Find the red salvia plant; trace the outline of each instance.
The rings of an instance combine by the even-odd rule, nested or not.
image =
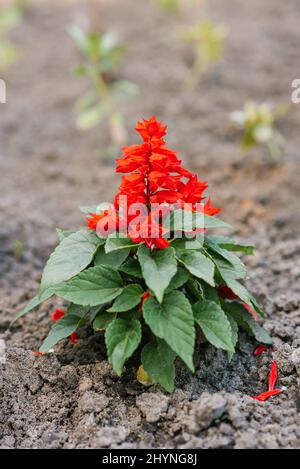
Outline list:
[[[176,153],[166,146],[165,138],[167,127],[153,117],[137,123],[136,129],[142,139],[142,143],[124,148],[122,157],[117,159],[117,173],[123,174],[120,187],[113,204],[81,208],[86,215],[87,227],[75,232],[59,230],[59,244],[49,259],[44,270],[38,294],[18,316],[23,316],[44,301],[55,295],[69,302],[66,314],[57,309],[52,317],[55,321],[39,352],[45,354],[63,339],[69,337],[76,343],[78,337],[73,335],[82,325],[90,323],[96,331],[105,334],[108,359],[116,373],[121,376],[126,362],[140,347],[142,366],[138,369],[143,382],[157,382],[170,393],[174,388],[175,372],[175,360],[177,356],[194,372],[193,355],[196,343],[196,330],[200,329],[208,342],[228,353],[229,361],[233,357],[238,340],[238,329],[243,328],[261,344],[271,345],[272,340],[256,319],[264,314],[255,298],[241,283],[246,276],[246,268],[235,252],[253,254],[253,247],[240,244],[228,237],[211,235],[210,230],[230,227],[216,216],[220,212],[204,194],[208,185],[183,166]]]

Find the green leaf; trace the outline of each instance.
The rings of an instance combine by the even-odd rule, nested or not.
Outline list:
[[[187,251],[183,252],[179,258],[189,272],[193,275],[203,280],[209,284],[209,285],[214,286],[215,284],[214,279],[214,275],[215,267],[213,262],[206,256],[202,253],[197,251]]]
[[[226,283],[232,279],[242,279],[246,277],[247,273],[245,265],[241,261],[238,257],[227,251],[223,251],[226,252],[227,260],[225,258],[225,253],[222,257],[218,254],[212,253],[211,256],[221,276],[225,283]]]
[[[48,335],[40,348],[40,353],[46,353],[56,345],[59,341],[68,337],[77,330],[79,326],[83,323],[83,319],[81,317],[69,315],[66,315],[56,322],[52,327]]]
[[[55,289],[55,293],[59,296],[78,305],[85,305],[94,306],[103,304],[111,301],[121,294],[123,287],[123,282],[121,276],[113,269],[107,266],[97,266],[88,269],[80,274],[76,277],[68,282],[62,284]]]
[[[232,334],[231,327],[226,315],[219,305],[214,302],[205,300],[200,300],[195,304],[193,306],[194,316],[204,335],[209,342],[216,347],[230,352],[234,352],[234,346],[232,342]]]
[[[238,341],[238,325],[234,318],[231,315],[227,314],[226,315],[231,327],[231,337],[232,343],[235,349]],[[234,352],[228,351],[227,353],[229,362],[231,362],[234,355]]]
[[[144,278],[143,277],[140,265],[137,259],[129,258],[117,269],[122,272],[123,272],[128,275],[128,276],[133,277],[140,279]]]
[[[93,322],[93,329],[96,331],[102,331],[106,330],[110,323],[116,318],[116,314],[114,314],[107,312],[101,312],[101,314],[97,315]]]
[[[91,206],[80,206],[79,208],[80,212],[86,215],[90,214],[91,213],[98,213],[97,210],[97,206],[95,205]]]
[[[187,365],[194,372],[193,355],[195,343],[195,334],[193,313],[189,302],[183,293],[176,291],[172,291],[166,295],[162,304],[159,304],[155,298],[148,298],[143,305],[143,315],[144,319],[156,337],[163,339],[171,348]]]
[[[132,309],[140,303],[143,294],[143,290],[141,286],[137,284],[132,284],[125,287],[120,295],[116,299],[113,304],[111,308],[106,311],[111,312],[124,312]]]
[[[232,239],[228,237],[216,236],[210,236],[205,238],[205,239],[210,241],[211,242],[218,245],[222,248],[226,250],[231,251],[242,252],[247,255],[253,255],[254,253],[254,246],[252,245],[246,245],[238,243],[237,243]]]
[[[53,291],[51,290],[46,290],[41,297],[37,295],[33,298],[29,302],[24,309],[17,314],[11,323],[10,326],[14,324],[16,321],[30,312],[52,296],[53,296]]]
[[[179,238],[172,242],[171,246],[175,249],[176,255],[179,256],[184,252],[190,250],[201,250],[203,246],[203,245],[199,240],[195,239],[188,239],[184,237],[179,239]]]
[[[130,238],[121,238],[115,237],[115,233],[113,236],[107,238],[105,246],[105,252],[108,253],[118,250],[129,249],[137,249],[140,244],[133,243]]]
[[[207,215],[204,215],[204,225],[205,229],[212,229],[227,228],[231,228],[231,225],[230,225],[223,221],[215,217]]]
[[[68,230],[64,230],[57,228],[56,230],[58,238],[60,242],[64,239],[71,235],[75,233],[74,231]]]
[[[105,252],[104,246],[101,246],[96,255],[95,260],[95,265],[101,265],[110,266],[116,269],[124,262],[129,255],[129,251],[125,250],[114,251],[109,253]]]
[[[144,244],[138,250],[138,257],[141,267],[144,279],[148,287],[153,291],[159,302],[162,302],[165,291],[169,285],[171,280],[177,272],[177,264],[175,256],[175,252],[173,248],[169,248],[161,250],[150,251]]]
[[[244,302],[250,306],[252,306],[258,314],[262,317],[264,317],[264,311],[261,309],[253,295],[242,285],[234,279],[228,278],[227,277],[226,282],[228,287]]]
[[[109,363],[110,363],[116,373],[121,376],[124,364],[131,356],[137,348],[141,340],[141,323],[137,320],[130,321],[123,319],[116,319],[107,327],[105,335],[105,339],[107,350]]]
[[[101,241],[94,233],[79,231],[62,240],[50,257],[44,270],[41,283],[40,292],[41,293],[48,289],[74,277],[88,266],[92,261]]]
[[[88,306],[77,305],[72,303],[68,308],[68,315],[81,317],[85,317],[90,310],[90,307]]]
[[[143,366],[146,371],[152,379],[153,381],[157,382],[165,389],[169,392],[173,392],[174,388],[175,374],[175,367],[174,362],[176,355],[166,343],[166,342],[160,339],[156,339],[156,340],[147,344],[143,349],[141,353],[141,357]]]
[[[172,278],[170,283],[167,289],[166,288],[166,293],[170,292],[170,291],[178,289],[184,285],[188,280],[190,275],[188,271],[184,268],[182,267],[178,267],[177,271],[174,277]]]
[[[225,302],[224,307],[227,313],[231,315],[241,328],[242,328],[255,337],[258,342],[268,345],[272,345],[272,339],[264,328],[259,325],[243,305],[237,302]]]

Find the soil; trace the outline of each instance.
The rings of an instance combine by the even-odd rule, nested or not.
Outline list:
[[[56,243],[55,227],[74,229],[84,220],[76,207],[111,200],[118,184],[113,164],[107,156],[108,132],[105,125],[84,134],[76,129],[74,104],[86,87],[85,81],[72,76],[72,70],[81,60],[66,32],[66,25],[71,21],[84,19],[84,2],[31,1],[24,22],[13,32],[12,38],[20,49],[21,59],[2,77],[7,81],[8,103],[0,106],[1,175],[0,204],[0,447],[5,448],[174,448],[300,448],[299,412],[300,408],[300,288],[299,189],[300,107],[295,106],[277,125],[285,138],[283,161],[271,162],[265,149],[260,147],[244,155],[237,144],[238,137],[229,130],[228,113],[241,107],[248,98],[282,104],[290,103],[291,83],[297,77],[300,39],[298,0],[254,0],[250,2],[211,0],[209,11],[211,19],[227,25],[230,29],[224,58],[203,80],[194,93],[182,93],[181,85],[187,71],[189,56],[173,39],[176,20],[168,18],[147,1],[125,0],[103,1],[102,28],[114,30],[130,47],[121,75],[139,85],[141,95],[123,108],[131,143],[138,141],[132,130],[137,119],[154,114],[169,123],[169,144],[183,153],[186,165],[209,181],[213,201],[223,208],[223,218],[235,226],[235,236],[246,242],[253,242],[257,248],[255,257],[246,260],[250,275],[247,284],[260,300],[267,313],[265,326],[274,338],[274,348],[256,359],[253,354],[256,343],[242,334],[235,359],[228,365],[225,353],[204,345],[195,355],[197,371],[194,376],[178,362],[176,391],[170,396],[157,386],[145,388],[135,381],[136,359],[131,360],[122,379],[117,378],[107,363],[102,337],[85,328],[76,347],[66,343],[58,346],[55,354],[42,358],[34,355],[50,327],[49,314],[55,303],[45,304],[8,330],[11,319],[35,293],[45,260]],[[263,404],[248,397],[265,391],[272,357],[277,360],[283,393]],[[6,348],[6,363],[1,365],[4,360],[4,344]]]

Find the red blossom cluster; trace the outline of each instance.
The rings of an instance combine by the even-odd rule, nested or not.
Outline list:
[[[199,181],[197,175],[192,173],[183,167],[175,152],[168,148],[164,139],[168,127],[154,117],[150,118],[137,123],[136,129],[142,138],[144,143],[123,148],[123,156],[116,160],[117,164],[116,172],[128,174],[123,176],[119,190],[114,201],[114,208],[106,210],[99,214],[89,214],[87,224],[90,229],[94,230],[103,228],[107,231],[108,222],[113,219],[118,229],[125,229],[129,237],[136,243],[144,242],[148,248],[154,247],[160,249],[168,247],[169,243],[165,236],[167,232],[161,226],[160,212],[151,209],[152,204],[170,204],[183,207],[187,204],[194,210],[199,209],[195,206],[205,200],[204,192],[207,188],[207,182]],[[136,204],[142,204],[148,209],[137,226],[132,228],[131,223],[134,215],[130,214],[130,207]],[[220,210],[214,207],[208,199],[203,205],[202,209],[205,214],[212,216],[216,215]],[[126,209],[122,203],[126,199]],[[124,226],[124,219],[126,219],[126,225]]]

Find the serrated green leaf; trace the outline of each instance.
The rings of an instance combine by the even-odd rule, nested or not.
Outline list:
[[[169,248],[161,250],[150,251],[145,245],[138,248],[138,257],[141,267],[144,279],[148,287],[153,291],[159,302],[162,302],[165,291],[169,285],[171,280],[177,272],[177,264],[175,256],[175,252],[173,248]]]
[[[215,252],[211,252],[211,257],[215,264],[220,275],[226,284],[230,279],[242,279],[246,277],[247,273],[245,265],[241,261],[238,257],[228,251],[224,251],[227,253],[222,256]],[[225,260],[225,255],[228,257]]]
[[[68,307],[68,311],[67,314],[72,316],[85,317],[90,310],[90,308],[89,306],[85,306],[74,304],[73,303]]]
[[[109,236],[106,241],[105,248],[105,252],[108,253],[118,250],[129,249],[127,250],[133,249],[137,249],[140,244],[134,243],[132,242],[130,238],[123,238],[115,237],[115,235],[113,236]]]
[[[209,284],[209,285],[213,286],[215,285],[214,278],[215,267],[213,262],[206,256],[202,253],[197,251],[186,251],[180,255],[179,259],[184,265],[187,270],[193,275],[198,278],[203,280]]]
[[[204,225],[205,229],[210,229],[229,228],[233,228],[229,224],[213,216],[205,215],[204,216]]]
[[[191,250],[201,250],[203,246],[203,243],[196,239],[179,238],[174,241],[173,240],[171,245],[175,250],[177,256],[180,256],[182,252],[188,251]]]
[[[238,341],[238,325],[234,318],[229,314],[225,312],[228,320],[230,324],[231,328],[231,335],[232,343],[235,349]],[[231,362],[234,355],[234,352],[229,351],[227,352],[228,356],[228,361]]]
[[[137,320],[130,321],[123,319],[116,319],[107,327],[105,335],[105,339],[107,350],[109,363],[110,363],[116,373],[121,376],[124,364],[131,356],[137,348],[141,340],[141,323]]]
[[[79,305],[97,306],[111,301],[123,292],[123,282],[121,276],[113,269],[107,266],[97,266],[88,269],[80,274],[76,277],[68,282],[62,284],[55,289],[55,294],[67,300]]]
[[[116,299],[113,304],[111,308],[106,311],[111,312],[109,313],[116,312],[124,312],[128,311],[132,309],[140,303],[143,294],[143,290],[141,286],[137,284],[132,284],[125,287],[120,295]]]
[[[129,255],[129,250],[123,250],[113,251],[109,253],[105,252],[104,246],[101,246],[98,251],[95,258],[94,264],[97,265],[101,265],[110,266],[116,269],[126,260]]]
[[[102,312],[98,315],[97,315],[93,322],[93,329],[96,331],[102,331],[106,330],[110,323],[116,318],[116,314],[114,314],[107,312]]]
[[[226,281],[227,286],[244,302],[250,306],[252,306],[258,314],[262,317],[264,317],[264,311],[261,309],[253,295],[241,284],[234,279],[230,278],[227,278]]]
[[[146,371],[152,379],[154,381],[158,383],[169,392],[173,392],[174,388],[175,374],[175,367],[174,362],[176,355],[166,343],[166,342],[160,339],[156,339],[156,340],[147,344],[143,349],[141,353],[141,358],[143,366]]]
[[[175,275],[171,280],[171,281],[167,289],[166,288],[166,293],[170,292],[170,291],[178,289],[184,285],[188,280],[190,275],[188,271],[184,268],[179,266]]]
[[[165,295],[163,302],[159,304],[156,299],[152,297],[147,299],[143,305],[143,315],[144,319],[156,337],[163,339],[171,348],[187,365],[194,372],[193,355],[195,343],[195,334],[193,312],[189,302],[183,293],[177,291],[173,291]]]
[[[53,296],[53,291],[51,290],[46,290],[41,297],[37,295],[33,298],[29,302],[24,309],[17,314],[13,320],[10,325],[13,325],[16,321],[30,312],[36,308],[45,301],[49,299]]]
[[[218,304],[214,302],[205,300],[199,300],[193,307],[195,321],[197,322],[206,338],[211,344],[228,352],[234,352],[234,346],[232,342],[232,333],[230,324],[224,312]]]
[[[68,230],[64,230],[57,228],[56,230],[58,238],[60,242],[64,239],[71,235],[75,233],[74,231]]]
[[[131,277],[136,277],[134,278],[142,279],[143,277],[140,265],[137,259],[129,258],[120,266],[119,266],[118,270],[126,274]]]
[[[224,307],[227,313],[231,315],[235,320],[238,324],[241,327],[249,333],[254,336],[257,341],[264,344],[269,345],[273,343],[272,339],[264,328],[259,325],[243,305],[237,302],[225,302]]]
[[[253,255],[254,253],[254,246],[252,245],[246,245],[235,242],[232,238],[219,236],[210,236],[205,238],[207,239],[213,243],[218,245],[222,248],[229,251],[238,252],[242,252],[247,255]]]
[[[66,315],[56,322],[52,327],[48,335],[40,348],[40,353],[46,353],[56,345],[59,341],[68,337],[78,329],[83,322],[83,320],[81,317],[69,315]]]
[[[52,287],[57,285],[74,277],[88,266],[92,261],[101,241],[94,233],[79,231],[62,240],[50,257],[47,263],[42,276],[40,291],[40,294]]]

